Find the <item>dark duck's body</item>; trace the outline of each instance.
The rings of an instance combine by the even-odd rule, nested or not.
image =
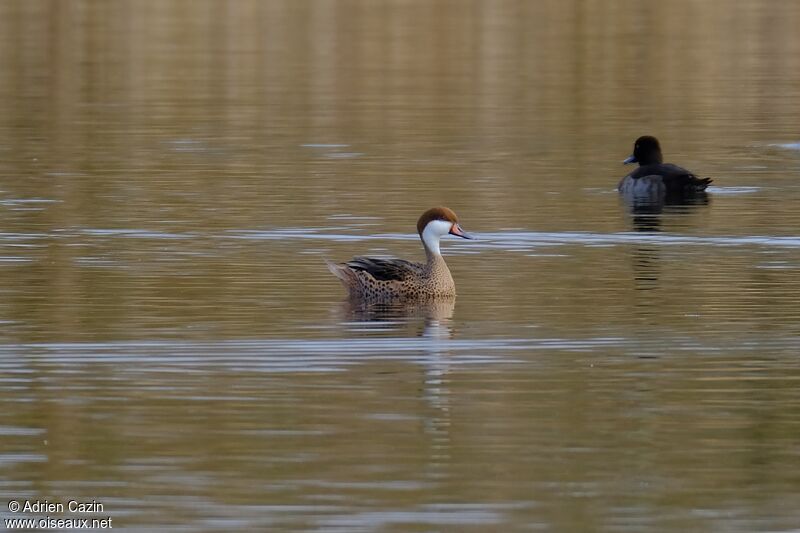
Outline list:
[[[661,199],[672,198],[690,198],[704,191],[712,181],[710,178],[699,178],[688,170],[674,164],[664,163],[659,142],[654,136],[642,136],[636,140],[633,154],[623,163],[639,163],[639,167],[621,180],[617,188],[622,194],[638,197],[644,196]]]

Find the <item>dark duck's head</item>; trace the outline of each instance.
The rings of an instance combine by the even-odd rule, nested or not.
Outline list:
[[[623,161],[624,164],[635,163],[639,162],[640,166],[662,163],[663,159],[659,142],[654,136],[641,136],[635,141],[633,154]]]

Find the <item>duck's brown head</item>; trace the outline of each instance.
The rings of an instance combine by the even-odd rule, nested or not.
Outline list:
[[[444,221],[453,224],[457,224],[458,220],[457,215],[450,209],[446,207],[436,207],[429,209],[422,214],[418,220],[417,225],[418,234],[422,235],[426,227],[430,222],[438,220]]]
[[[458,221],[457,215],[450,209],[446,207],[435,207],[426,211],[419,219],[417,225],[417,229],[420,236],[427,249],[438,254],[439,252],[439,241],[440,237],[449,233],[453,235],[467,239],[473,239],[474,237],[462,229]]]

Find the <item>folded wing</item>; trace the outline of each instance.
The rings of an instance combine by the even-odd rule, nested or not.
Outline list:
[[[384,259],[364,257],[356,257],[344,264],[355,271],[362,271],[368,273],[377,280],[382,281],[403,281],[418,274],[421,268],[420,264],[400,259]]]

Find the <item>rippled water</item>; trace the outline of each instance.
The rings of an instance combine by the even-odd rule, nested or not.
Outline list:
[[[800,139],[796,88],[800,85],[800,5],[790,1],[615,3],[493,1],[49,2],[36,0],[0,3],[0,357],[0,516],[8,518],[7,500],[102,501],[116,528],[134,531],[331,530],[452,531],[794,531],[800,522],[800,369]],[[368,306],[349,303],[323,261],[367,254],[421,257],[415,222],[423,209],[450,205],[479,240],[445,239],[442,246],[458,288],[459,298],[417,306]],[[628,204],[613,191],[637,135],[659,136],[668,159],[714,179],[706,201],[644,209]]]

